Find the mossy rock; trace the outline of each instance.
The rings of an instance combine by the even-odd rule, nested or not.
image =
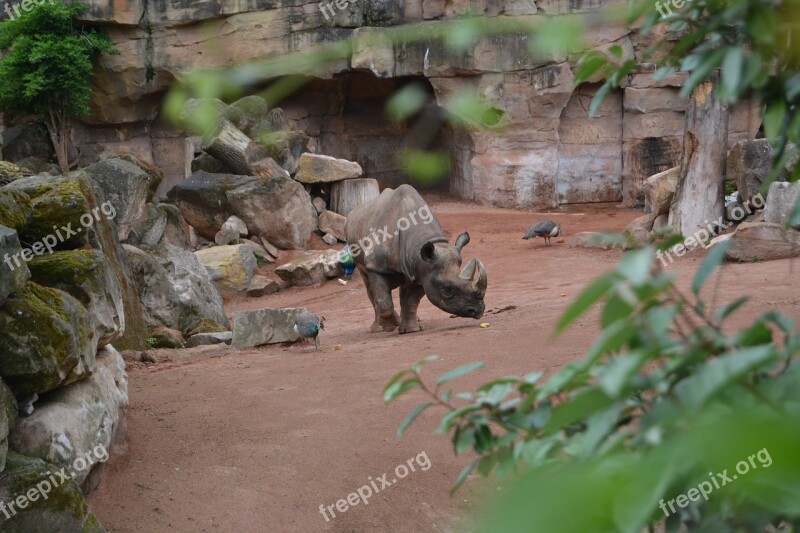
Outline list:
[[[101,251],[83,249],[58,252],[35,257],[28,263],[33,281],[46,286],[62,290],[75,298],[84,306],[91,316],[93,325],[99,337],[98,345],[103,346],[112,342],[124,331],[125,323],[124,307],[119,281],[112,271],[109,261]]]
[[[0,345],[5,350],[0,361],[0,374],[16,395],[46,392],[73,382],[87,376],[94,369],[97,344],[97,335],[88,312],[77,300],[65,292],[29,282],[24,288],[9,297],[0,308]]]
[[[0,186],[6,185],[18,179],[33,175],[30,171],[24,168],[9,162],[4,161],[0,161]]]
[[[30,222],[20,233],[22,241],[36,242],[48,235],[54,235],[58,238],[57,249],[72,249],[82,247],[87,241],[87,231],[81,224],[81,216],[90,212],[89,205],[77,182],[66,180],[61,180],[49,185],[43,183],[38,190],[41,194],[29,195],[32,199],[32,214]],[[71,229],[75,234],[71,236],[65,228]]]
[[[30,199],[27,194],[19,191],[0,189],[0,224],[18,231],[18,232],[30,222],[33,209]]]
[[[16,503],[8,512],[11,518],[0,517],[3,531],[12,531],[16,533],[67,532],[82,533],[103,533],[105,530],[90,510],[78,485],[73,480],[61,481],[55,474],[61,469],[38,458],[31,458],[12,452],[7,456],[6,469],[0,479],[0,501],[7,502],[16,501],[18,497],[25,497],[25,508],[20,508]],[[31,489],[38,489],[36,501],[29,501],[26,496]],[[47,490],[47,498],[43,497]]]
[[[151,329],[148,343],[154,348],[167,348],[172,349],[183,348],[185,343],[185,339],[180,331],[162,326],[157,326]]]

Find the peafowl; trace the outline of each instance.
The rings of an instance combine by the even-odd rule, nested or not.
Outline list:
[[[548,245],[550,244],[550,238],[559,236],[561,233],[560,227],[555,222],[548,220],[544,220],[539,222],[538,222],[531,227],[523,238],[524,240],[537,237],[543,237]]]
[[[295,322],[294,331],[304,339],[314,338],[316,350],[320,350],[319,346],[318,335],[320,331],[324,329],[324,317],[321,318],[314,314],[309,312],[304,312],[299,315]]]
[[[350,250],[350,246],[346,243],[340,255],[339,263],[342,265],[345,271],[345,277],[347,280],[352,279],[352,275],[355,269],[355,262]]]

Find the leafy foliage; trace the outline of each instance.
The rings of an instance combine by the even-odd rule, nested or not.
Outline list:
[[[93,61],[100,53],[117,54],[109,38],[98,31],[75,22],[75,18],[86,9],[76,2],[64,5],[60,2],[46,2],[14,19],[0,23],[0,52],[4,53],[0,60],[0,112],[35,115],[47,125],[63,170],[62,157],[66,155],[66,149],[59,150],[58,143],[67,143],[64,131],[69,125],[69,117],[86,116],[90,112],[89,103],[91,93],[90,80],[93,74]]]
[[[642,0],[620,14],[625,23],[641,27],[639,31],[646,38],[653,33],[659,37],[641,54],[640,62],[651,61],[658,69],[653,77],[663,79],[680,70],[689,73],[680,93],[686,98],[718,68],[722,74],[718,90],[719,98],[732,104],[747,95],[764,104],[763,124],[765,135],[776,150],[773,179],[796,152],[795,145],[800,145],[800,54],[796,45],[800,27],[800,3],[796,0],[694,0],[683,3],[680,9],[673,5],[665,18],[666,10],[657,10],[651,0]],[[591,50],[581,57],[576,75],[577,83],[599,76],[606,81],[591,102],[590,113],[594,114],[607,94],[636,70],[637,60],[625,59],[613,47],[608,51]],[[794,168],[793,181],[800,178],[800,164]]]
[[[441,387],[456,378],[483,366],[478,363],[456,369],[437,379],[435,388],[427,387],[421,373],[426,360],[395,376],[383,393],[387,403],[419,387],[430,397],[403,422],[401,434],[421,412],[435,404],[447,409],[438,431],[449,434],[456,454],[472,451],[478,456],[458,477],[454,491],[474,468],[485,476],[494,471],[500,478],[513,471],[525,472],[493,507],[486,529],[509,531],[635,531],[666,518],[657,503],[683,493],[711,471],[722,471],[766,446],[777,468],[759,470],[729,489],[719,491],[708,501],[695,502],[666,519],[668,530],[673,531],[681,524],[696,528],[730,527],[747,522],[753,531],[787,519],[800,520],[800,458],[791,449],[800,439],[800,398],[796,394],[800,369],[793,359],[800,351],[800,335],[791,319],[776,312],[764,313],[738,332],[726,325],[747,300],[740,299],[715,309],[701,296],[702,290],[725,255],[724,244],[710,251],[696,274],[690,295],[676,289],[673,278],[657,268],[654,246],[629,252],[615,269],[592,282],[567,310],[557,328],[561,332],[599,303],[602,331],[582,360],[569,363],[545,380],[541,372],[497,379],[480,386],[475,393],[458,393]]]

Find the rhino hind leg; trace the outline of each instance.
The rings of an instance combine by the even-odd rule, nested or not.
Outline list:
[[[416,332],[422,330],[417,314],[417,310],[420,302],[425,293],[423,287],[417,284],[408,284],[400,287],[401,322],[399,332],[401,334]]]
[[[363,269],[359,268],[371,302],[375,311],[375,321],[371,327],[371,332],[376,333],[386,331],[392,331],[397,328],[400,323],[399,316],[395,313],[391,292],[391,287],[385,277],[379,274],[371,273]]]

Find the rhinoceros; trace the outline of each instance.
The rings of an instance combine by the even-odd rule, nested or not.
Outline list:
[[[483,300],[487,285],[487,272],[481,261],[473,259],[462,269],[461,249],[470,241],[469,233],[463,232],[453,245],[448,243],[440,224],[418,192],[410,185],[402,185],[394,189],[385,189],[378,198],[356,207],[348,217],[345,228],[348,245],[366,287],[368,295],[375,311],[375,320],[371,328],[371,332],[392,331],[398,327],[400,334],[421,331],[416,309],[424,295],[438,308],[458,316],[479,319],[483,314],[485,306]],[[395,313],[391,290],[400,287],[401,316]]]

